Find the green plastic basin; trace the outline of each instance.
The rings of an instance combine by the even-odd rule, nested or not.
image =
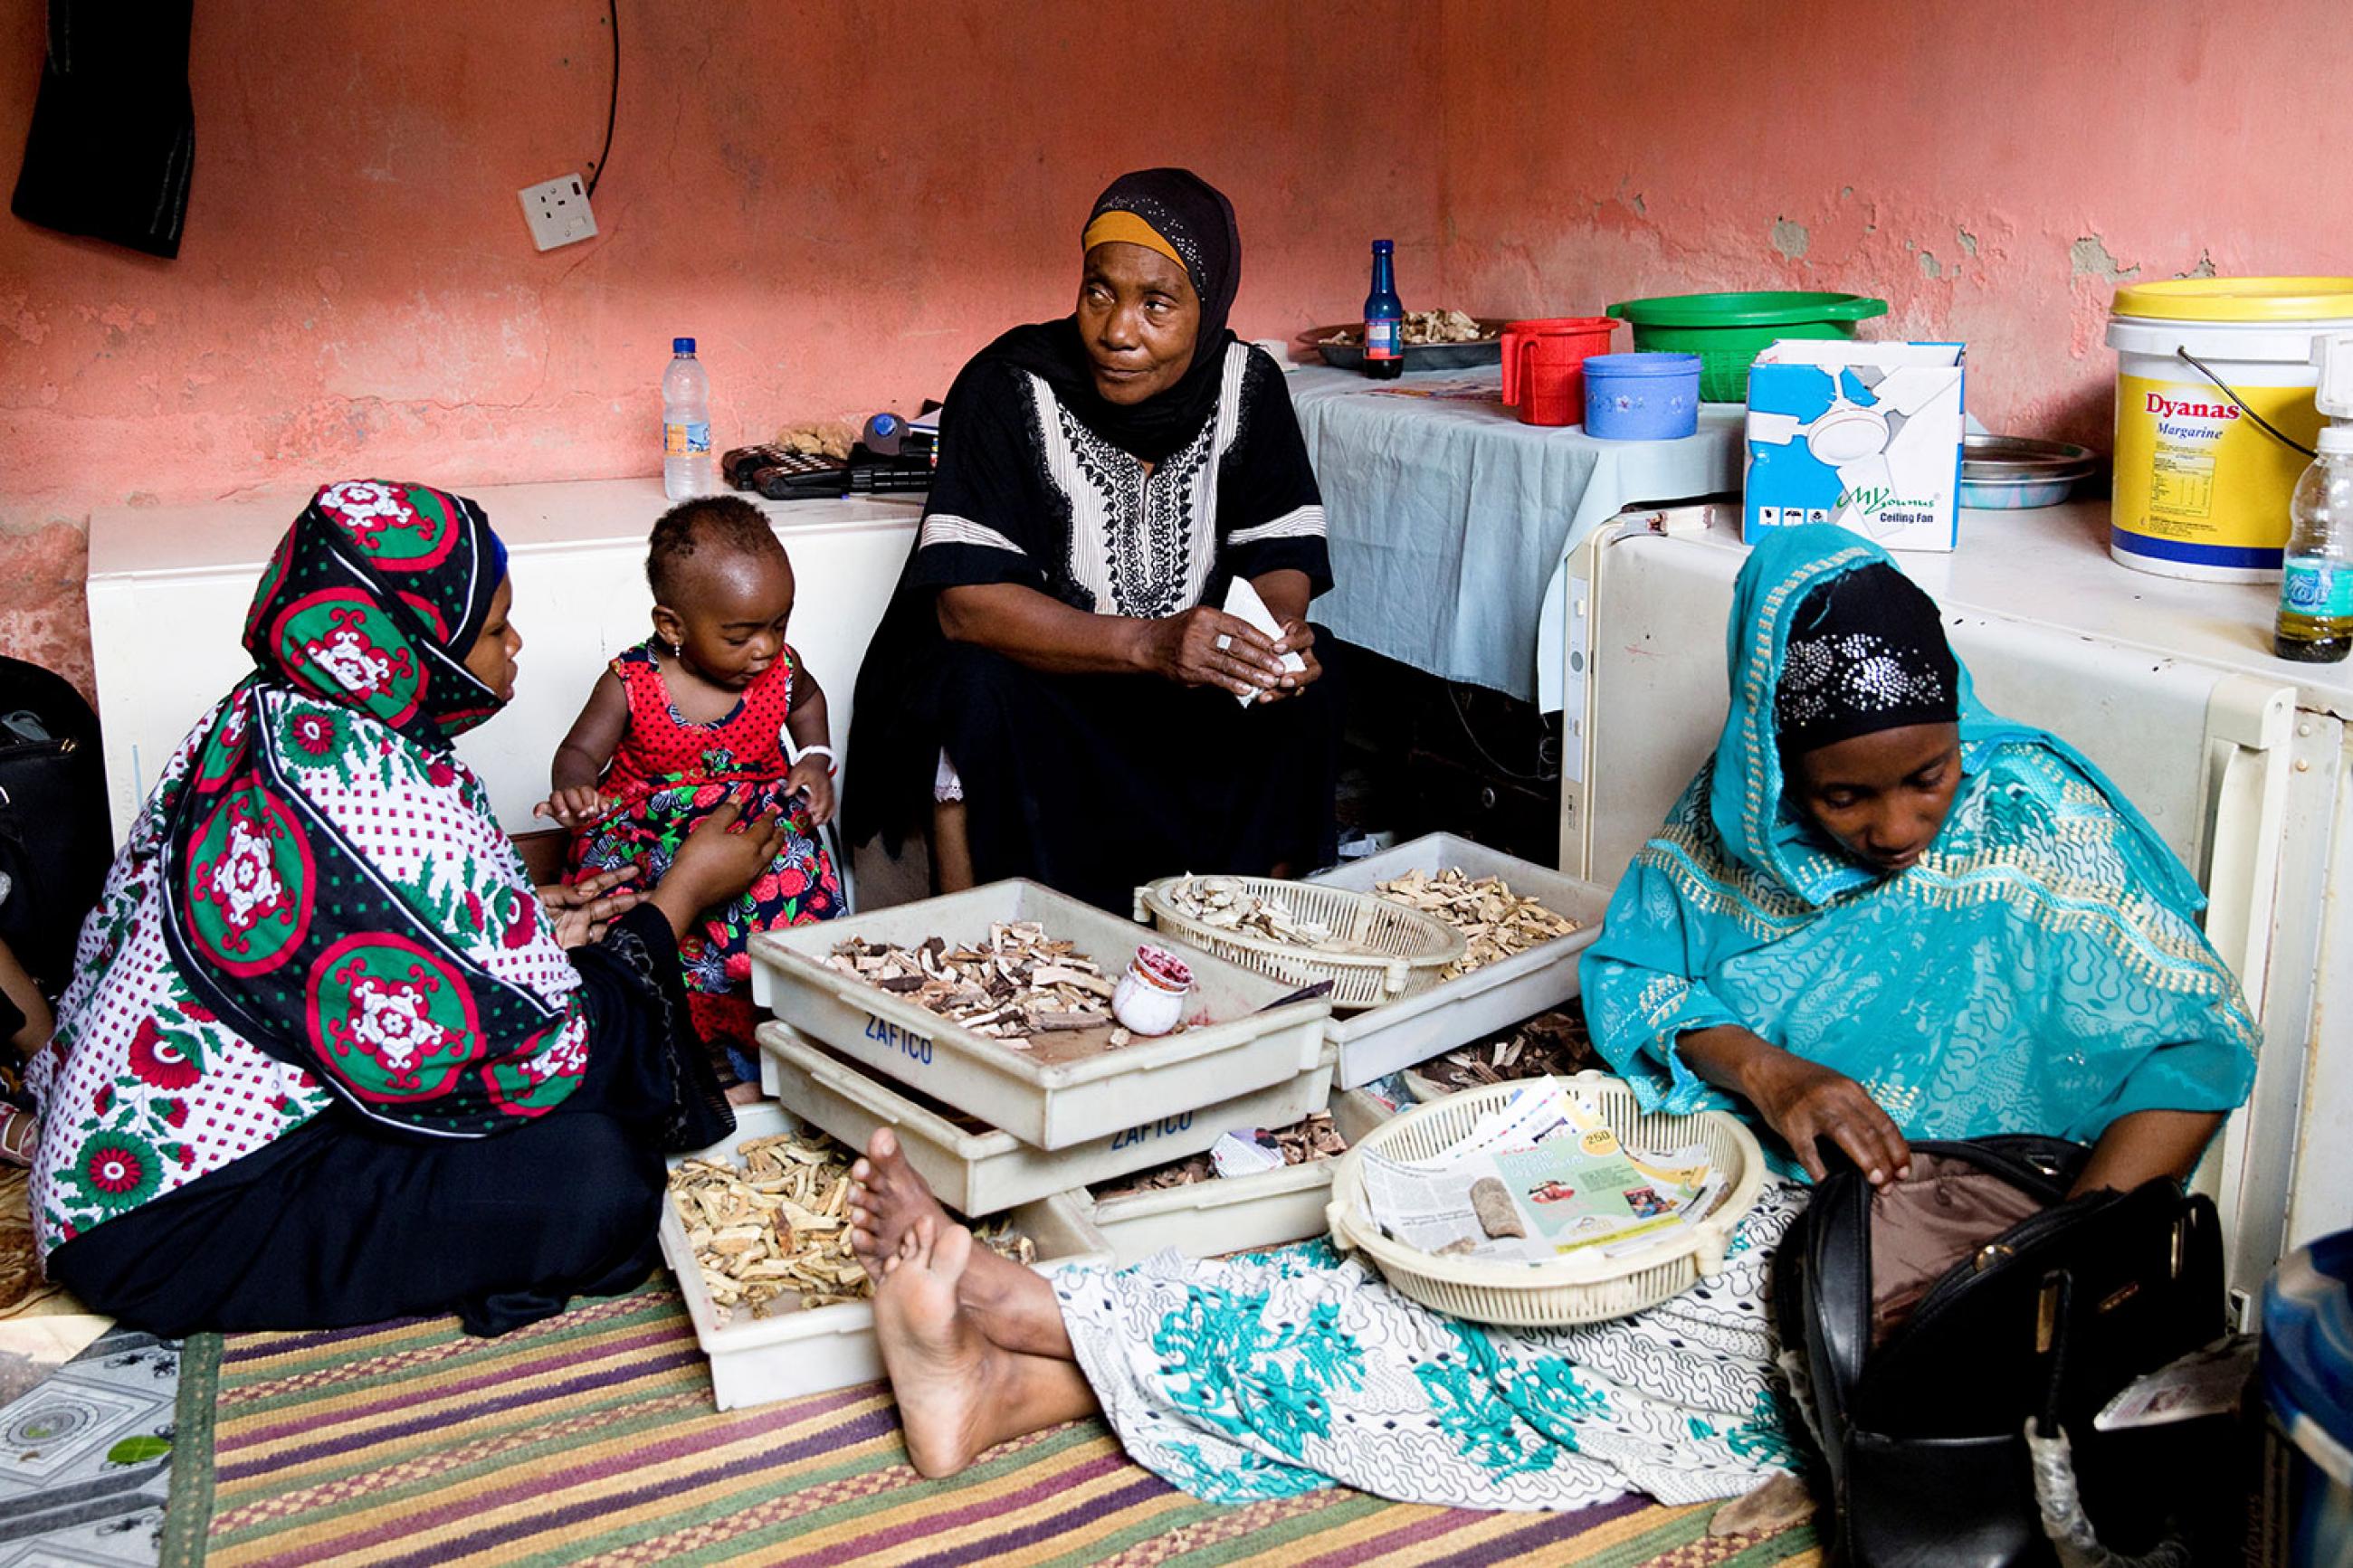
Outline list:
[[[1705,402],[1746,402],[1748,366],[1767,345],[1778,339],[1852,339],[1858,321],[1887,313],[1886,300],[1846,293],[1820,291],[1766,290],[1658,296],[1611,304],[1606,313],[1631,323],[1636,352],[1697,353],[1703,361],[1700,396]]]

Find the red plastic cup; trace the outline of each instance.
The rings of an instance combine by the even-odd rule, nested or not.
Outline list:
[[[1567,426],[1581,422],[1584,409],[1583,360],[1609,352],[1610,336],[1620,322],[1607,318],[1535,319],[1506,322],[1502,340],[1504,403],[1517,408],[1522,422],[1540,426]]]

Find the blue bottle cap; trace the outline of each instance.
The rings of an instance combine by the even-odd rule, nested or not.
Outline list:
[[[696,340],[691,337],[678,337],[673,340],[673,353],[685,354],[693,354],[696,350]]]
[[[1377,239],[1372,242],[1373,249],[1377,252],[1393,252],[1393,241],[1389,239]]]

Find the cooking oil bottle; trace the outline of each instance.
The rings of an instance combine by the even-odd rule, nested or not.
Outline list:
[[[2306,662],[2335,662],[2353,652],[2353,332],[2316,336],[2313,353],[2319,373],[2315,405],[2330,421],[2318,431],[2316,457],[2297,482],[2291,504],[2291,531],[2285,550],[2280,605],[2275,623],[2274,649],[2279,658]]]

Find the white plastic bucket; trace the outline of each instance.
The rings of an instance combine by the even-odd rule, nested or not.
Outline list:
[[[2314,405],[2313,338],[2323,331],[2353,331],[2353,279],[2182,279],[2119,289],[2105,342],[2119,353],[2111,554],[2123,564],[2163,575],[2233,582],[2276,581],[2289,527],[2288,506],[2295,481],[2310,459],[2262,427],[2255,416],[2309,447],[2322,422]],[[2180,356],[2184,351],[2205,365],[2203,372]]]

